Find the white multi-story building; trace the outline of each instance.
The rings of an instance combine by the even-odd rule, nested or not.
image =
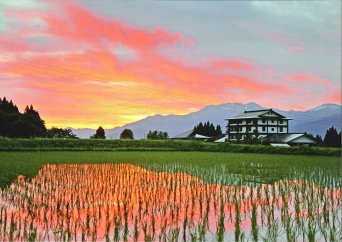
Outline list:
[[[284,134],[288,133],[288,122],[292,119],[287,118],[271,109],[264,109],[266,110],[261,110],[247,111],[237,116],[228,119],[227,131],[228,139],[229,141],[234,142],[241,140],[248,134],[254,135],[257,133],[260,137],[264,137],[270,134]]]

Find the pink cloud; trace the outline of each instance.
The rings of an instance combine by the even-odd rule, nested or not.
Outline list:
[[[326,85],[331,81],[309,74],[289,74],[280,72],[250,61],[208,56],[202,58],[207,61],[200,63],[196,58],[187,58],[187,62],[181,59],[172,59],[162,54],[162,46],[177,50],[180,45],[189,49],[195,41],[179,32],[172,32],[164,27],[149,29],[139,28],[120,21],[96,15],[87,9],[68,1],[50,3],[55,6],[48,10],[15,10],[6,11],[6,15],[18,17],[23,26],[10,32],[7,37],[0,36],[0,41],[8,42],[6,46],[2,45],[0,49],[12,53],[11,57],[0,63],[0,72],[16,77],[19,81],[15,82],[14,89],[24,88],[26,93],[34,93],[28,100],[17,92],[10,92],[19,103],[31,103],[36,104],[51,124],[77,125],[81,126],[90,122],[110,127],[132,121],[123,117],[176,113],[185,113],[189,110],[207,105],[228,102],[244,102],[255,101],[263,105],[291,108],[299,101],[305,106],[311,106],[310,101],[306,101],[317,86],[326,94],[323,98],[316,94],[315,100],[336,100],[338,96],[330,98],[329,93],[333,90],[333,86]],[[123,57],[116,49],[117,45],[122,45],[135,55],[122,61]],[[0,77],[0,86],[6,93],[0,93],[3,97],[8,92],[8,84],[11,80]],[[41,28],[35,28],[28,24],[33,19],[39,18],[45,25]],[[34,45],[28,40],[32,35],[43,38],[44,42]],[[286,37],[275,35],[273,37],[285,42]],[[54,11],[57,7],[64,11]],[[15,45],[10,46],[11,39]],[[315,88],[308,85],[315,84]]]
[[[68,2],[64,2],[64,11],[62,15],[59,15],[50,13],[47,15],[42,16],[42,19],[49,24],[49,28],[46,31],[47,34],[73,40],[79,42],[83,42],[90,43],[96,46],[101,45],[104,39],[113,42],[119,42],[139,50],[143,50],[156,48],[160,45],[172,45],[178,42],[187,45],[192,45],[192,40],[184,37],[182,33],[169,33],[165,28],[161,27],[157,28],[152,31],[147,31],[130,25],[117,20],[113,20],[95,15],[86,9],[74,4]]]
[[[312,85],[319,85],[328,87],[333,88],[338,88],[338,85],[327,79],[319,77],[309,73],[298,73],[290,75],[286,78],[298,84],[299,83],[307,84]]]
[[[220,59],[216,58],[218,59],[212,60],[210,64],[212,68],[217,69],[226,69],[224,68],[235,70],[240,70],[249,71],[253,69],[253,65],[252,64],[245,61],[238,60]]]

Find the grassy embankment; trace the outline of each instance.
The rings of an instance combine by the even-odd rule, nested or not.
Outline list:
[[[162,152],[158,151],[152,152],[135,151],[97,152],[90,151],[74,152],[60,152],[0,152],[0,187],[5,187],[11,184],[19,175],[23,175],[27,177],[34,177],[42,166],[49,163],[57,164],[88,163],[132,163],[155,171],[184,172],[194,175],[208,182],[216,183],[237,184],[235,185],[245,184],[249,182],[273,182],[280,179],[307,179],[312,180],[320,184],[332,184],[331,179],[333,179],[334,186],[341,186],[339,178],[341,174],[341,162],[339,157],[315,156],[294,155],[252,154],[212,152]]]
[[[266,154],[286,154],[309,155],[336,156],[341,156],[341,148],[309,147],[293,147],[289,148],[283,147],[273,147],[265,145],[251,145],[237,144],[217,143],[193,141],[167,140],[115,140],[81,139],[18,139],[0,138],[0,151],[194,151],[217,152],[259,153]]]

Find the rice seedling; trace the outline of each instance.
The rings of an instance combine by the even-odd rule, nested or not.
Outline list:
[[[338,241],[340,237],[339,225],[342,219],[340,214],[342,193],[340,183],[336,177],[324,173],[326,178],[320,178],[317,174],[322,175],[322,169],[311,170],[305,175],[301,174],[295,179],[281,179],[274,182],[264,183],[257,179],[249,180],[249,169],[243,174],[236,174],[234,169],[229,173],[229,167],[221,166],[214,166],[203,174],[203,170],[196,167],[184,169],[176,163],[169,165],[163,165],[123,163],[113,163],[109,164],[46,164],[33,179],[20,177],[8,187],[0,191],[0,240],[13,240],[26,241],[43,240],[48,241],[67,240],[146,241],[164,240],[203,241],[209,240],[228,241],[260,240],[273,241],[281,240],[294,241],[298,240],[313,241],[321,238],[331,241]],[[259,174],[267,174],[260,164],[253,164],[253,170],[257,169]],[[202,177],[211,177],[208,181]],[[248,183],[242,182],[247,179]]]

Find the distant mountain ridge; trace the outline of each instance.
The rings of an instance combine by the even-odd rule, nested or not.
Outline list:
[[[263,107],[253,102],[245,104],[239,103],[228,103],[217,105],[209,105],[195,112],[184,115],[164,115],[157,114],[132,123],[127,124],[123,126],[105,130],[107,138],[119,138],[121,131],[127,128],[132,130],[136,139],[144,138],[150,130],[167,131],[170,137],[191,129],[200,122],[204,122],[209,121],[216,125],[220,125],[223,131],[225,131],[227,123],[226,119],[235,116],[247,110],[265,109],[269,107]],[[318,134],[324,137],[326,130],[332,126],[334,126],[339,132],[341,129],[341,105],[333,104],[323,104],[305,111],[293,111],[295,110],[285,111],[274,108],[273,109],[287,117],[292,119],[289,124],[289,132],[307,132],[315,135]],[[77,129],[71,128],[76,135],[81,138],[88,138],[96,131],[92,129]]]

